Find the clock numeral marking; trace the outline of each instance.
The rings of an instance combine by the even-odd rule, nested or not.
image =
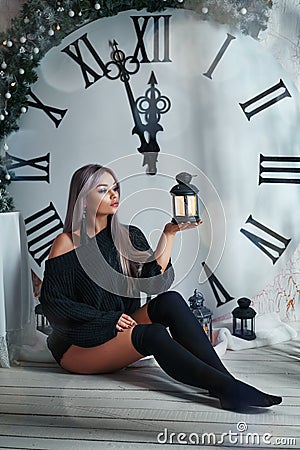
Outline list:
[[[207,72],[206,72],[202,74],[210,79],[212,79],[212,75],[217,66],[224,54],[230,44],[232,40],[236,39],[236,37],[228,33],[227,32],[227,37],[225,41],[220,49],[212,63]]]
[[[289,174],[293,173],[296,174],[300,174],[300,167],[284,167],[276,166],[276,164],[272,166],[264,166],[263,163],[273,162],[278,163],[300,163],[300,157],[271,156],[265,156],[260,154],[259,179],[259,185],[263,183],[281,183],[300,184],[300,178],[279,178],[263,177],[262,174],[267,173],[276,173]]]
[[[8,170],[13,170],[18,169],[22,167],[29,166],[40,171],[44,171],[46,175],[15,175],[12,181],[46,181],[48,184],[50,181],[49,171],[50,165],[50,152],[44,156],[39,157],[27,160],[14,156],[13,156],[6,152],[6,154],[13,162],[8,165]],[[43,161],[46,165],[42,165]]]
[[[141,59],[138,61],[142,63],[159,62],[171,62],[170,55],[170,42],[169,35],[170,21],[171,15],[155,15],[153,16],[131,16],[137,36],[137,44],[133,55],[133,59],[138,59],[139,52],[141,55]],[[154,20],[153,21],[153,58],[150,62],[147,52],[144,40],[144,36],[150,19]],[[159,38],[161,37],[160,31],[163,23],[164,28],[163,33],[163,39]],[[160,49],[163,49],[162,56],[160,53]],[[142,20],[142,24],[140,24],[140,19]],[[164,58],[159,58],[161,56]]]
[[[202,265],[208,278],[208,280],[213,291],[215,298],[217,302],[217,307],[221,307],[220,306],[225,304],[234,299],[226,290],[219,280],[212,272],[208,265],[204,262],[202,262]],[[220,296],[217,290],[218,289],[219,290],[225,299],[224,303],[221,301]]]
[[[271,259],[274,265],[282,254],[286,249],[291,239],[288,239],[280,235],[269,228],[258,222],[250,215],[245,223],[249,223],[263,231],[284,244],[284,246],[280,247],[242,228],[240,231],[264,253]],[[266,247],[270,248],[274,252],[278,254],[275,256],[269,251],[268,251]]]
[[[37,263],[40,266],[49,253],[53,242],[55,238],[55,236],[42,243],[45,239],[63,229],[63,223],[52,202],[50,202],[49,206],[48,206],[34,214],[24,220],[26,228],[26,232],[28,237],[28,250],[30,254]],[[36,221],[39,221],[34,225],[32,225],[29,229],[26,227]],[[29,239],[31,235],[35,234],[38,233],[36,236]],[[49,224],[53,224],[52,228],[49,228]]]
[[[109,72],[105,64],[96,50],[91,43],[87,36],[87,33],[86,33],[69,45],[62,50],[61,51],[65,53],[73,59],[80,67],[85,83],[85,90],[92,85],[104,76],[106,76]],[[102,73],[98,73],[90,66],[84,61],[82,55],[81,50],[79,44],[82,41],[92,57],[102,71]],[[71,51],[70,46],[72,46],[75,48],[75,52]]]
[[[270,88],[264,91],[260,94],[254,97],[248,101],[244,103],[239,103],[247,118],[250,122],[251,117],[269,107],[278,102],[286,97],[292,97],[281,78],[280,81],[276,84]],[[284,92],[280,94],[272,99],[264,103],[250,111],[246,113],[246,109],[251,105],[259,101],[265,97],[269,95],[278,90],[283,89],[284,87]]]
[[[61,109],[43,104],[34,93],[33,93],[30,88],[29,95],[35,102],[28,101],[28,106],[43,110],[47,115],[54,123],[56,128],[58,128],[61,122],[68,110],[69,109]],[[58,119],[54,114],[58,115],[59,117]]]

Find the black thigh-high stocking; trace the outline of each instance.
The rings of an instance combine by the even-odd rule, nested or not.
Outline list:
[[[249,406],[262,406],[267,407],[281,402],[281,397],[277,397],[266,394],[249,385],[237,380],[202,361],[179,343],[172,338],[164,325],[157,323],[150,324],[139,324],[134,327],[131,335],[134,348],[141,354],[145,356],[149,355],[153,355],[160,366],[167,374],[176,380],[186,384],[214,391],[219,399],[223,408],[237,410]]]
[[[154,323],[160,323],[169,328],[172,337],[197,357],[211,366],[232,377],[232,376],[222,363],[209,340],[201,325],[196,318],[181,295],[175,291],[167,291],[150,300],[147,306],[147,310],[150,320]]]

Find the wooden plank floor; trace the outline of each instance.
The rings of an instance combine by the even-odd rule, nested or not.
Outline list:
[[[128,368],[115,374],[101,375],[74,375],[65,372],[55,364],[37,364],[23,363],[18,367],[0,370],[0,449],[78,449],[82,450],[97,449],[156,449],[164,443],[163,448],[177,449],[195,444],[197,448],[248,448],[300,449],[300,381],[299,374],[300,352],[300,322],[290,324],[298,330],[298,339],[273,346],[237,352],[227,352],[222,360],[236,377],[270,393],[284,396],[282,405],[267,409],[254,408],[246,413],[235,413],[222,410],[217,399],[209,397],[205,391],[174,382],[152,361],[142,368]]]

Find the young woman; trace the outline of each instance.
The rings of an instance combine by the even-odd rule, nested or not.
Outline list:
[[[175,235],[180,231],[197,227],[201,223],[166,224],[155,251],[152,251],[142,231],[137,227],[120,223],[117,214],[120,195],[120,187],[113,170],[93,163],[76,170],[71,180],[66,218],[63,232],[55,240],[46,263],[40,299],[45,314],[53,329],[47,341],[49,349],[62,368],[74,373],[85,374],[106,373],[121,369],[147,355],[152,355],[167,374],[182,383],[206,389],[219,400],[224,409],[239,410],[249,406],[268,407],[282,402],[281,397],[270,395],[234,378],[224,366],[214,350],[201,326],[180,294],[175,291],[168,291],[174,279],[174,273],[170,257]],[[140,308],[140,290],[154,296],[147,304]]]

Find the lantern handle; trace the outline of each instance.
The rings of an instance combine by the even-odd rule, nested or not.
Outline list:
[[[181,184],[190,184],[192,178],[197,176],[197,174],[193,175],[187,172],[181,172],[175,176],[176,181]]]

